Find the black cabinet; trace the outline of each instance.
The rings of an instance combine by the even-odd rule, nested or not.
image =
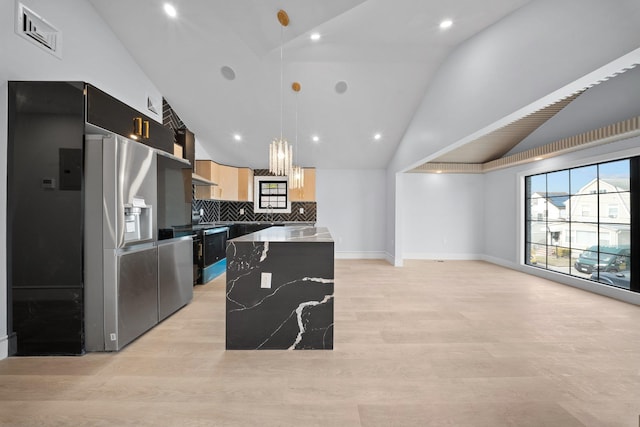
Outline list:
[[[84,98],[82,82],[8,82],[9,118],[8,122],[7,233],[8,330],[11,337],[10,354],[30,355],[51,354],[80,354],[84,352],[83,259],[83,186]]]
[[[195,167],[195,137],[193,133],[187,129],[177,129],[176,132],[176,143],[183,148],[183,157],[191,163],[192,169],[196,168]]]
[[[86,121],[99,127],[161,150],[173,154],[174,135],[172,131],[161,124],[91,85],[87,85],[86,96]]]
[[[272,224],[264,223],[261,224],[257,223],[237,223],[233,225],[233,233],[234,237],[232,238],[238,237],[249,234],[268,228],[272,226]]]
[[[228,225],[229,230],[228,231],[228,239],[230,240],[240,236],[239,231],[239,225],[237,224],[232,224]]]

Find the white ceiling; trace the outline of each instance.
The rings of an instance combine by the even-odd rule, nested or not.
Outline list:
[[[292,144],[296,141],[295,116],[298,112],[297,163],[307,167],[330,168],[384,168],[391,158],[416,110],[433,75],[446,56],[459,44],[523,5],[530,0],[279,0],[172,0],[179,15],[174,20],[165,15],[160,0],[90,0],[163,95],[214,160],[231,165],[265,169],[269,142],[280,134],[280,65],[281,27],[276,18],[278,9],[286,10],[292,23],[282,31],[284,51],[283,134]],[[234,81],[225,80],[219,70],[228,65],[237,73]],[[335,86],[338,81],[346,81],[349,89],[343,94],[336,93]],[[449,30],[441,30],[438,24],[447,17],[455,22]],[[297,96],[289,87],[294,80],[301,82],[302,90]],[[313,42],[308,37],[313,31],[322,34],[321,41]],[[234,132],[242,135],[242,142],[233,141]],[[320,136],[320,143],[310,141],[313,134]],[[382,133],[382,139],[374,141],[373,134]],[[196,152],[196,158],[207,157]]]

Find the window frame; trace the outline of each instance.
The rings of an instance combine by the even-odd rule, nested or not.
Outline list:
[[[263,213],[267,214],[284,213],[291,213],[291,207],[290,190],[288,184],[288,176],[254,176],[254,213]],[[263,206],[261,197],[272,197],[274,196],[279,197],[283,196],[285,199],[284,207],[273,206],[270,208],[266,206]],[[262,192],[262,183],[267,184],[277,184],[286,186],[284,194],[268,194]]]
[[[541,265],[534,265],[530,263],[531,235],[530,225],[538,222],[535,216],[531,217],[531,201],[539,188],[528,188],[527,179],[534,176],[551,174],[557,172],[568,171],[582,167],[597,166],[598,174],[596,179],[601,180],[599,165],[625,160],[629,160],[629,211],[634,212],[640,212],[640,183],[640,157],[637,149],[630,149],[613,154],[603,155],[588,159],[569,161],[563,164],[561,169],[544,168],[542,164],[536,169],[524,170],[518,173],[520,193],[521,207],[519,215],[520,221],[520,241],[519,248],[520,258],[519,263],[528,269],[533,269],[553,275],[557,274],[571,279],[566,280],[578,279],[593,284],[623,290],[627,288],[611,286],[573,273],[573,260],[570,255],[568,272],[560,271],[564,267],[555,269],[550,268],[546,261]],[[629,248],[640,248],[640,215],[632,215],[628,222],[630,239]],[[568,223],[567,233],[560,240],[561,249],[571,250],[571,244],[566,244],[565,240],[569,237],[572,241],[576,231],[572,225],[582,223],[582,220],[572,220],[570,211],[564,221]],[[598,204],[595,220],[596,227],[600,224],[607,226],[608,208],[603,214]],[[640,294],[640,285],[637,277],[632,276],[628,291]],[[630,259],[630,270],[640,269],[640,261],[637,256]],[[545,258],[549,256],[549,248],[557,246],[551,244],[547,239],[544,245]],[[618,193],[595,191],[600,205],[600,197]],[[626,212],[620,213],[626,208],[618,206],[618,218],[622,215],[626,218]],[[625,242],[617,244],[625,246]],[[544,191],[550,191],[547,186]],[[574,193],[572,197],[580,193]],[[570,193],[576,190],[571,189]]]

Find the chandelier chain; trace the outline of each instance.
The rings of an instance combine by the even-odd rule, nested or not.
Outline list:
[[[283,113],[284,109],[283,104],[283,97],[284,87],[283,80],[284,82],[283,73],[283,40],[284,26],[281,25],[280,38],[280,139],[283,139]]]

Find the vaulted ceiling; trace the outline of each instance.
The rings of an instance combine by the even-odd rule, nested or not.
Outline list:
[[[292,143],[297,143],[297,163],[304,166],[324,168],[384,168],[392,156],[440,64],[457,45],[529,2],[525,0],[440,0],[172,0],[178,15],[172,19],[164,13],[162,0],[90,0],[186,125],[195,133],[200,146],[206,153],[196,153],[196,157],[208,157],[225,164],[263,168],[267,166],[267,152],[270,141],[281,134]],[[289,27],[281,27],[276,17],[278,9],[286,10],[290,18]],[[293,81],[301,82],[302,90],[297,94],[289,88]],[[445,18],[454,21],[449,29],[441,29],[439,25]],[[309,36],[316,31],[321,39],[313,42]]]

